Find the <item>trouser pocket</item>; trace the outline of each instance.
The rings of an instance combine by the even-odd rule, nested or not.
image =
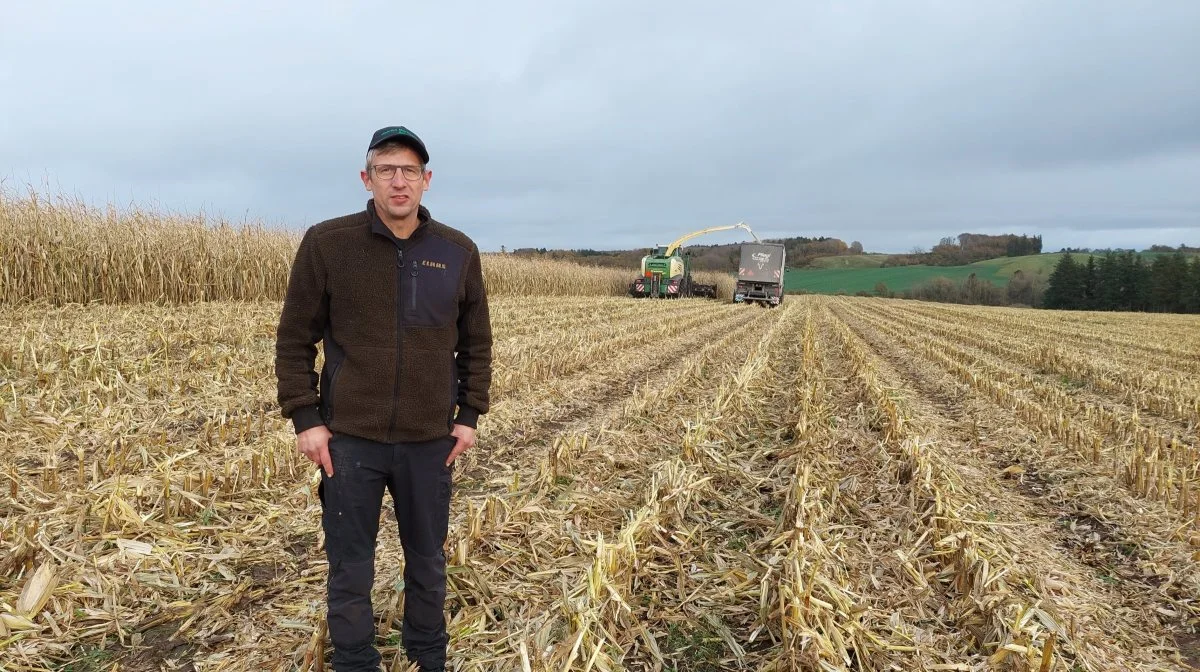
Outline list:
[[[334,474],[329,477],[322,468],[319,495],[322,505],[322,524],[329,570],[327,583],[328,601],[327,615],[330,635],[334,648],[333,661],[336,669],[372,669],[379,661],[379,655],[373,645],[375,633],[371,594],[375,574],[374,557],[383,492],[389,476],[387,451],[378,444],[336,433],[330,441],[329,451]]]
[[[334,434],[329,443],[329,452],[334,474],[330,477],[320,467],[321,480],[319,495],[322,505],[322,525],[326,538],[326,550],[331,563],[337,560],[357,562],[373,558],[383,495],[390,473],[387,449],[380,444],[340,434]]]

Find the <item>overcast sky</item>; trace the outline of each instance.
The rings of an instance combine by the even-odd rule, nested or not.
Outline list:
[[[0,29],[0,174],[9,190],[28,184],[94,201],[253,219],[298,229],[363,207],[368,196],[358,177],[369,136],[380,125],[407,124],[430,146],[433,181],[425,202],[437,218],[468,233],[486,250],[520,247],[647,247],[701,227],[747,221],[760,236],[827,235],[862,242],[869,251],[904,251],[964,232],[1043,234],[1045,249],[1200,243],[1200,1],[1018,1],[630,2],[308,2],[158,2],[5,3]],[[696,241],[733,242],[746,236],[733,230]]]

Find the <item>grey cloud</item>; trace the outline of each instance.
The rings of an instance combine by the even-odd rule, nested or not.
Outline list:
[[[702,226],[746,220],[762,235],[835,235],[875,250],[901,251],[965,231],[1043,231],[1048,249],[1098,238],[1122,245],[1172,244],[1200,234],[1200,204],[1192,194],[1200,166],[1199,4],[1027,1],[1004,3],[682,3],[587,2],[569,6],[524,1],[492,7],[464,3],[416,6],[309,3],[189,12],[170,5],[132,2],[118,18],[96,8],[19,7],[0,32],[0,90],[13,91],[0,115],[1,176],[52,176],[54,183],[98,201],[142,200],[300,227],[362,206],[367,196],[357,178],[367,137],[378,126],[403,122],[421,133],[431,148],[434,183],[427,202],[439,217],[470,232],[483,246],[642,247]],[[705,239],[722,243],[740,238],[740,232]]]

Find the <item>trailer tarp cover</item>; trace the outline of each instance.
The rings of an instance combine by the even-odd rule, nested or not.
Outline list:
[[[742,244],[738,276],[740,280],[759,282],[778,283],[782,281],[784,250],[783,246],[756,244]]]

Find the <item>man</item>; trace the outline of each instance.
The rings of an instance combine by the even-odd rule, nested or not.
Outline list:
[[[328,568],[327,615],[336,672],[378,671],[381,657],[374,645],[375,631],[371,597],[376,539],[384,489],[391,493],[405,558],[402,642],[408,656],[425,672],[444,670],[448,638],[444,614],[446,592],[444,544],[447,532],[454,459],[474,445],[477,418],[489,409],[492,337],[478,249],[468,236],[433,219],[421,200],[430,185],[429,154],[423,142],[406,127],[381,128],[371,139],[361,180],[372,196],[362,211],[316,224],[305,232],[295,258],[278,327],[275,364],[281,413],[295,425],[297,450],[321,468],[319,492]],[[323,340],[325,360],[319,379],[315,371],[316,343]]]

